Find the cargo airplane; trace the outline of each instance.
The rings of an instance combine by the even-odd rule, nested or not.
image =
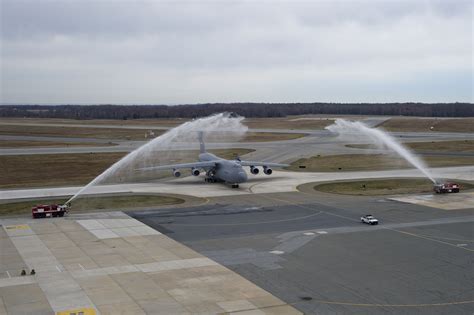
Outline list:
[[[206,172],[205,182],[223,182],[232,185],[232,188],[238,188],[240,183],[245,183],[248,179],[247,174],[243,168],[243,166],[250,166],[250,172],[255,175],[259,173],[259,166],[263,167],[263,173],[267,175],[272,175],[272,167],[285,167],[289,165],[283,164],[252,161],[245,161],[238,158],[235,160],[227,160],[219,157],[206,151],[202,131],[199,135],[200,148],[199,161],[190,163],[167,165],[142,168],[138,169],[141,171],[152,170],[164,170],[168,169],[172,170],[175,177],[180,177],[181,175],[180,169],[190,168],[192,176],[199,176],[202,169]]]

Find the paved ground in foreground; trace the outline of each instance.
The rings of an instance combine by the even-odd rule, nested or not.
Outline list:
[[[212,314],[218,313],[239,314],[300,314],[295,309],[237,274],[219,264],[120,212],[112,212],[42,220],[12,219],[0,220],[0,314],[69,314],[81,312],[88,314]],[[21,276],[21,270],[25,270],[27,275]],[[32,268],[37,274],[30,275]]]

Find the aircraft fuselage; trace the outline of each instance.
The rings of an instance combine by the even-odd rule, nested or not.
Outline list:
[[[221,181],[232,184],[237,184],[245,182],[248,180],[247,174],[243,168],[238,161],[227,160],[220,158],[213,154],[207,152],[199,154],[199,161],[204,162],[214,161],[218,162],[215,167],[211,168],[205,168],[209,176],[213,177],[216,181]]]

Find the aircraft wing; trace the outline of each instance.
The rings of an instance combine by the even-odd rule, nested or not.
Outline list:
[[[216,166],[217,161],[207,161],[203,162],[197,162],[178,164],[168,165],[158,166],[148,167],[136,169],[141,171],[146,170],[161,170],[172,169],[193,168],[201,168],[212,167]]]
[[[276,167],[285,167],[290,166],[287,164],[271,163],[267,162],[251,161],[245,161],[243,160],[239,163],[243,166],[257,166]]]

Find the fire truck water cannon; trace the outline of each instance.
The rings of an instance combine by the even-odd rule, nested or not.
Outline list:
[[[50,205],[39,205],[32,207],[32,217],[36,219],[37,218],[44,218],[59,217],[63,217],[66,213],[67,215],[70,205],[71,204],[59,205],[54,204]]]
[[[461,187],[459,184],[451,182],[446,182],[444,183],[436,183],[433,187],[434,192],[438,194],[447,193],[457,193],[459,192]]]

